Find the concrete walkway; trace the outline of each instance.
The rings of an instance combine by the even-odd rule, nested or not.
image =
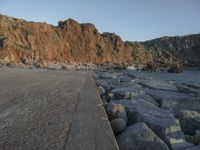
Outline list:
[[[33,150],[37,149],[44,150],[59,150],[63,149],[68,150],[114,150],[118,149],[117,145],[99,96],[96,87],[95,82],[91,74],[78,72],[60,71],[34,70],[0,68],[0,149],[9,150],[15,149],[16,150]]]

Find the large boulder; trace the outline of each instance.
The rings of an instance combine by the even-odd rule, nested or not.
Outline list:
[[[111,103],[120,104],[124,106],[128,116],[128,125],[139,122],[143,122],[147,124],[160,138],[168,144],[168,146],[172,148],[174,145],[183,143],[185,142],[185,138],[180,126],[179,121],[175,118],[174,117],[172,113],[166,110],[160,108],[149,102],[143,100],[137,101],[139,100],[120,100],[116,101],[111,101]]]
[[[98,86],[99,93],[101,97],[106,94],[106,93],[105,89],[101,86]]]
[[[200,145],[196,146],[195,146],[184,149],[185,150],[200,150]]]
[[[196,112],[197,111],[184,110],[180,110],[175,112],[175,117],[177,117],[180,121],[180,123],[181,127],[185,134],[187,134],[191,135],[195,134],[196,130],[200,130],[200,113]]]
[[[189,94],[199,95],[200,97],[200,90],[198,89],[192,88],[182,84],[178,84],[177,87],[179,91],[184,93]]]
[[[172,110],[178,105],[179,105],[179,102],[184,99],[188,99],[189,100],[184,102],[186,103],[190,103],[190,101],[189,96],[183,93],[178,92],[174,91],[160,90],[149,89],[145,89],[145,93],[146,93],[152,97],[155,101],[159,103],[160,107],[165,109]]]
[[[139,83],[144,87],[151,89],[161,90],[174,91],[178,91],[176,86],[165,81],[159,80],[147,79],[143,79],[142,81],[141,79]]]
[[[200,83],[184,83],[185,85],[191,88],[200,90]]]
[[[120,79],[121,78],[117,79],[113,79],[107,80],[108,84],[112,87],[110,88],[113,89],[121,87],[126,87],[133,86],[134,83],[132,81],[128,82],[121,82]]]
[[[112,128],[114,133],[117,134],[118,134],[123,131],[126,127],[126,123],[124,119],[120,118],[115,118],[117,119],[114,119],[111,121],[110,122]]]
[[[168,146],[148,127],[145,123],[138,123],[131,126],[127,127],[128,128],[117,137],[117,140],[120,150],[169,150]]]
[[[149,102],[154,103],[152,104],[157,105],[159,104],[155,101],[154,101],[152,97],[147,94],[143,91],[142,90],[143,88],[139,85],[136,83],[131,86],[127,87],[121,87],[113,89],[109,94],[111,98],[111,100],[129,99],[133,99],[138,100],[142,99]]]
[[[106,106],[106,109],[109,120],[112,120],[117,118],[121,118],[125,120],[126,123],[127,121],[127,115],[124,107],[122,106],[124,105],[112,103],[108,103]]]
[[[98,86],[104,87],[102,88],[104,89],[106,94],[111,90],[111,86],[104,80],[96,80],[97,87]]]

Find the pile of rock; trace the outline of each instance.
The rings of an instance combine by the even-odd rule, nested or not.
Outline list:
[[[112,71],[102,72],[98,71],[95,75],[96,81],[101,97],[106,109],[110,123],[117,140],[120,149],[123,150],[165,150],[196,150],[200,149],[199,135],[200,127],[200,96],[196,93],[200,92],[199,85],[187,84],[182,84],[175,82],[170,82],[146,78],[137,77],[133,74],[129,74],[124,72]],[[191,90],[183,90],[179,87],[182,86],[189,88]],[[195,101],[197,105],[196,107],[189,107]],[[185,110],[186,108],[191,110]]]

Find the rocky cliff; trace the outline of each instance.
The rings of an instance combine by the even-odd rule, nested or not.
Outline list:
[[[71,19],[64,21],[60,21],[57,26],[53,26],[46,23],[40,23],[28,22],[24,20],[12,18],[6,16],[0,15],[0,59],[6,61],[10,63],[36,64],[43,65],[46,63],[55,61],[56,62],[75,62],[79,63],[110,64],[125,64],[131,62],[131,49],[123,42],[119,36],[110,33],[106,33],[100,34],[93,24],[81,24]]]
[[[44,66],[50,62],[69,63],[73,62],[85,64],[89,63],[101,65],[101,64],[120,65],[128,65],[133,63],[140,64],[156,63],[163,66],[168,66],[175,63],[183,63],[189,66],[200,66],[200,34],[181,37],[165,37],[144,42],[123,42],[120,37],[112,33],[99,33],[93,24],[81,24],[72,19],[69,19],[65,21],[60,21],[57,26],[53,26],[46,23],[42,23],[30,22],[20,19],[13,18],[2,15],[0,15],[0,63],[27,65]]]
[[[174,63],[174,61],[181,63],[186,66],[193,67],[199,67],[200,65],[200,34],[194,34],[192,35],[183,36],[169,37],[164,37],[148,41],[141,43],[145,48],[147,50],[151,52],[155,61],[162,62],[166,64],[170,64]]]

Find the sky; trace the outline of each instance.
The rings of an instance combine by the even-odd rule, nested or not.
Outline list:
[[[6,15],[13,17],[22,18],[29,21],[42,22],[46,22],[55,25],[61,20],[67,20],[68,18],[72,18],[81,23],[94,23],[100,33],[105,32],[110,32],[118,34],[123,40],[136,41],[144,41],[163,36],[167,36],[184,35],[191,34],[200,33],[200,0],[0,0],[0,13]]]

